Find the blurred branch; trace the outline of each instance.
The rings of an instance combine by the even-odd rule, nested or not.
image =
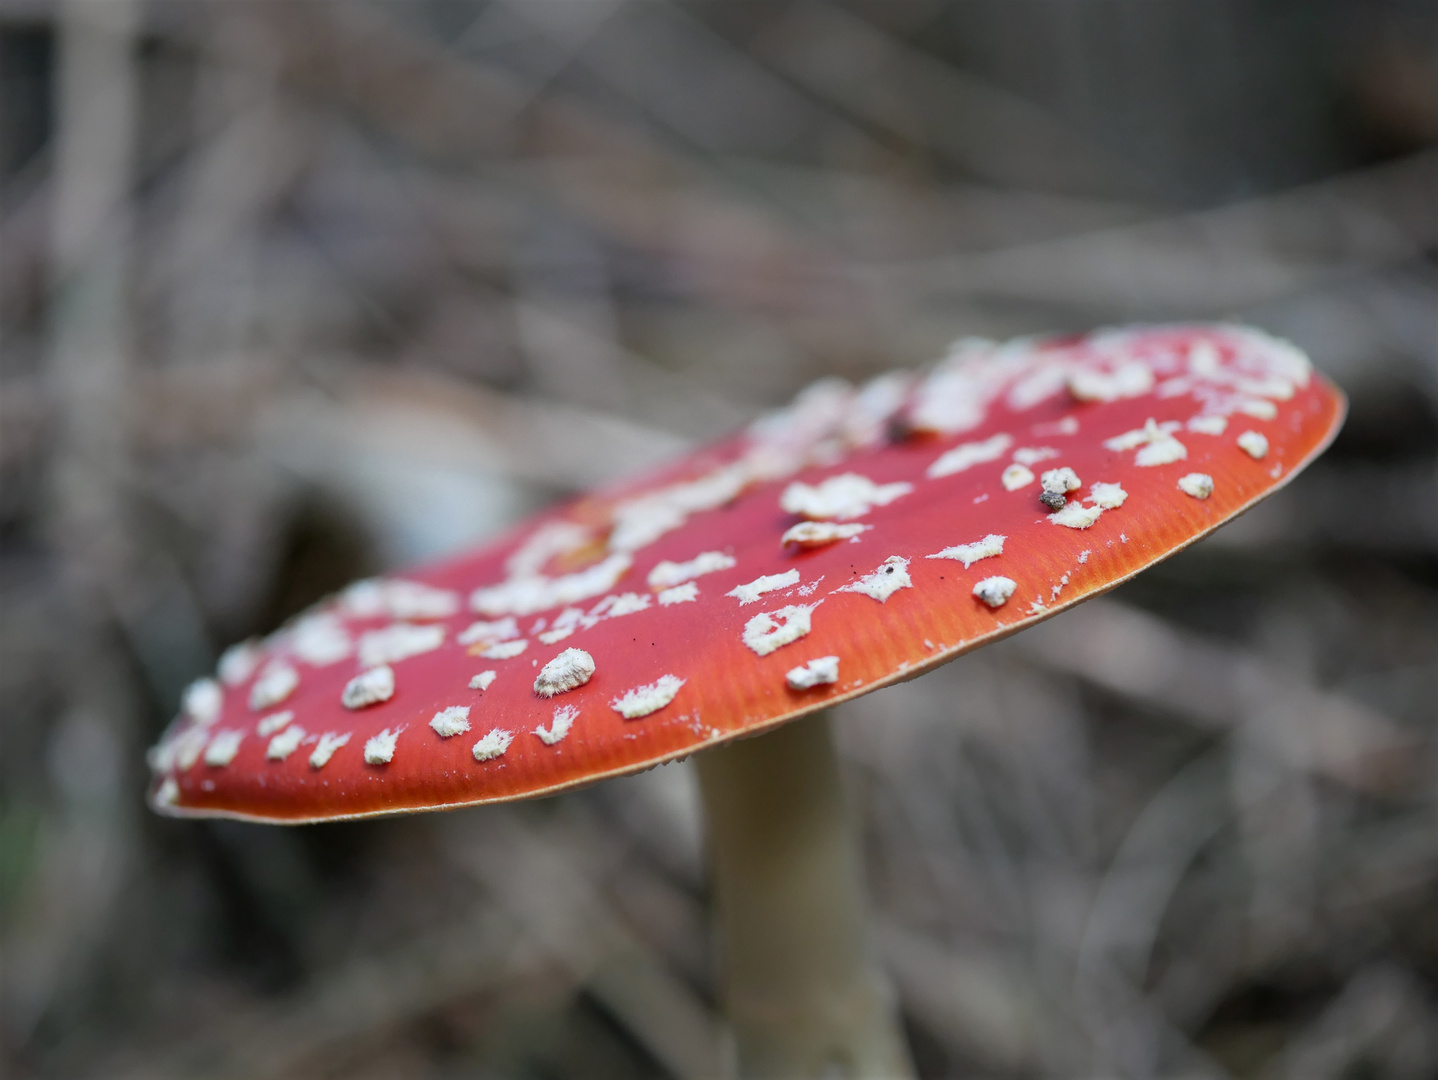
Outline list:
[[[813,0],[774,5],[499,0],[287,4],[0,0],[0,123],[25,122],[0,143],[0,695],[6,703],[0,820],[5,1069],[25,1075],[379,1076],[448,1073],[710,1076],[724,1050],[711,993],[700,819],[677,765],[541,806],[306,833],[236,829],[212,859],[193,827],[140,819],[139,734],[165,720],[182,683],[209,666],[210,639],[261,632],[350,573],[471,543],[547,500],[657,466],[825,373],[853,377],[933,359],[956,334],[1003,336],[1117,320],[1240,316],[1299,342],[1351,395],[1349,429],[1304,478],[1149,581],[1199,593],[1208,633],[1108,600],[839,710],[885,959],[928,1069],[935,1074],[1425,1078],[1434,1072],[1433,913],[1438,882],[1433,685],[1438,276],[1438,151],[1424,143],[1435,21],[1405,8],[1289,12],[1284,5],[980,5]],[[1157,190],[1196,200],[1250,195],[1198,212],[1143,201]]]
[[[1211,731],[1226,731],[1243,725],[1249,729],[1255,748],[1290,770],[1313,773],[1362,791],[1399,798],[1416,793],[1429,778],[1431,766],[1417,750],[1421,741],[1378,713],[1342,695],[1320,690],[1270,667],[1246,651],[1209,642],[1176,629],[1164,621],[1112,600],[1095,600],[1063,618],[1050,621],[1016,639],[1014,647],[1041,666],[1088,681],[1163,714],[1171,715]]]
[[[576,865],[579,853],[569,849],[561,822],[543,831],[525,825],[517,814],[499,808],[486,809],[484,829],[474,829],[472,815],[445,822],[444,834],[452,857],[479,880],[556,960],[566,965],[677,1079],[718,1077],[721,1059],[719,1024],[714,1016],[614,914]]]
[[[169,182],[175,205],[157,255],[146,263],[141,284],[150,298],[166,311],[170,361],[182,364],[253,352],[260,232],[280,195],[297,178],[309,155],[303,112],[277,101],[272,56],[275,44],[267,39],[265,22],[243,6],[214,5],[208,12],[199,53],[201,64],[195,104],[197,139]]]
[[[1009,955],[973,942],[957,947],[891,921],[880,924],[877,937],[885,965],[892,975],[905,1008],[935,1037],[943,1041],[959,1059],[976,1059],[989,1069],[1023,1074],[1042,1069],[1077,1075],[1089,1059],[1088,1040],[1082,1031],[1048,1002],[1038,981]]]
[[[527,161],[526,180],[563,209],[595,224],[636,248],[675,259],[678,271],[715,303],[778,314],[821,297],[837,311],[858,300],[848,283],[828,272],[828,258],[747,201],[724,190],[731,185],[696,157],[681,157],[632,128],[624,128],[555,93],[538,100],[492,67],[471,63],[434,47],[390,22],[342,5],[312,4],[265,8],[285,46],[283,71],[296,86],[346,102],[396,137],[437,161],[480,168],[495,156]]]
[[[1426,151],[1394,163],[1213,210],[975,254],[875,268],[886,289],[936,301],[966,295],[1014,298],[1122,314],[1129,311],[1172,312],[1174,317],[1207,317],[1310,289],[1341,276],[1421,258],[1438,240],[1438,213],[1429,194],[1438,184],[1438,151]]]
[[[1261,1080],[1336,1080],[1363,1070],[1399,1077],[1418,1077],[1438,1069],[1438,1002],[1414,973],[1395,966],[1376,966],[1357,972],[1329,1006],[1296,1033],[1261,1075]]]
[[[65,595],[61,609],[72,627],[70,666],[85,677],[66,680],[62,716],[47,739],[56,812],[42,834],[41,859],[5,937],[5,1026],[8,1037],[23,1043],[50,1008],[66,1004],[65,988],[83,980],[106,938],[115,898],[135,853],[133,802],[123,794],[129,772],[119,764],[137,736],[133,688],[109,633],[109,616],[134,629],[140,621],[128,572],[135,568],[133,539],[124,498],[114,481],[128,455],[127,430],[112,404],[125,395],[133,328],[126,287],[132,228],[129,203],[137,120],[133,53],[136,7],[128,0],[102,5],[70,0],[59,10],[58,127],[51,262],[58,281],[49,313],[52,344],[42,376],[56,405],[55,446],[48,467],[48,536],[59,555]],[[75,772],[93,767],[93,788]]]
[[[544,960],[531,938],[514,932],[514,922],[506,914],[485,906],[473,918],[380,953],[357,955],[335,970],[321,975],[303,993],[243,1009],[239,1015],[212,1024],[193,1038],[145,1053],[143,1062],[108,1061],[94,1076],[142,1080],[201,1077],[213,1080],[329,1074],[344,1062],[361,1061],[366,1047],[382,1042],[390,1032],[459,998],[499,988],[538,968]]]
[[[758,51],[786,74],[830,102],[890,135],[931,150],[985,181],[1019,188],[1113,194],[1127,186],[1124,170],[1041,109],[969,73],[899,41],[836,4],[807,0],[790,6],[757,44]]]

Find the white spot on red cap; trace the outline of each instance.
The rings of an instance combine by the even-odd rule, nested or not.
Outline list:
[[[1048,515],[1048,520],[1057,525],[1075,529],[1086,529],[1092,526],[1099,518],[1103,512],[1103,508],[1099,506],[1086,505],[1076,502],[1071,502],[1057,512]]]
[[[1187,474],[1178,480],[1177,485],[1183,492],[1196,499],[1207,499],[1212,493],[1214,486],[1213,478],[1207,474],[1194,472]]]
[[[427,620],[447,618],[458,612],[460,605],[459,595],[452,591],[402,579],[367,579],[353,583],[340,594],[341,603],[352,616],[359,618],[387,617],[399,620]]]
[[[165,777],[159,786],[154,797],[154,805],[162,807],[171,806],[178,802],[180,795],[180,791],[177,781],[172,777]]]
[[[1187,360],[1189,371],[1200,378],[1211,379],[1223,375],[1221,352],[1211,341],[1200,340],[1193,343],[1188,350]]]
[[[1213,414],[1194,416],[1186,424],[1187,429],[1196,433],[1214,436],[1223,435],[1228,425],[1228,421],[1225,416]]]
[[[997,370],[991,359],[999,347],[993,342],[968,336],[950,345],[948,354],[926,377],[916,391],[909,419],[913,429],[950,434],[968,431],[983,423],[989,406],[1003,386],[994,376]]]
[[[353,650],[353,644],[348,633],[339,619],[330,612],[317,612],[300,617],[287,635],[290,647],[298,658],[314,666],[326,666],[346,659]]]
[[[174,749],[175,738],[165,735],[156,744],[145,751],[145,761],[151,771],[157,773],[168,771],[173,765]]]
[[[1068,584],[1070,577],[1069,573],[1064,573],[1056,584],[1051,587],[1051,599],[1056,599],[1059,595],[1064,587]]]
[[[499,729],[492,729],[475,743],[472,749],[472,754],[476,761],[483,762],[492,760],[501,756],[507,751],[513,739],[513,734],[507,730]]]
[[[394,670],[386,664],[365,671],[348,681],[342,692],[341,702],[344,707],[351,710],[357,710],[387,701],[393,696],[395,689]]]
[[[977,464],[998,459],[1009,449],[1014,439],[1006,433],[999,433],[986,440],[964,443],[954,447],[944,453],[927,467],[926,474],[929,478],[938,478],[964,471]]]
[[[854,582],[839,588],[835,592],[850,592],[861,593],[884,604],[898,589],[913,587],[907,569],[909,559],[896,555],[888,557],[876,570]]]
[[[855,473],[845,473],[825,479],[816,486],[799,482],[791,483],[780,496],[780,506],[785,512],[797,514],[813,520],[845,520],[863,516],[875,507],[886,505],[912,491],[914,486],[906,481],[878,485],[868,478]]]
[[[1076,490],[1082,486],[1080,479],[1071,467],[1061,467],[1045,471],[1041,477],[1041,485],[1045,492],[1061,494]]]
[[[1068,416],[1055,422],[1036,424],[1032,430],[1036,436],[1045,437],[1053,435],[1076,435],[1080,430],[1080,423],[1076,417]]]
[[[468,717],[470,710],[468,706],[450,706],[436,713],[429,722],[431,728],[442,738],[449,738],[469,730],[470,726]]]
[[[793,545],[803,548],[816,548],[842,540],[853,538],[873,527],[859,523],[842,523],[811,521],[806,521],[796,524],[785,531],[781,538],[781,545]]]
[[[1243,400],[1238,404],[1237,411],[1257,419],[1268,421],[1275,419],[1277,415],[1277,408],[1272,402],[1257,398]]]
[[[562,611],[554,620],[551,630],[570,629],[576,629],[585,624],[586,620],[585,612],[577,607],[569,607]]]
[[[737,598],[741,606],[758,601],[763,594],[797,585],[800,579],[800,575],[798,569],[791,569],[779,574],[761,576],[750,582],[737,586],[724,595]]]
[[[1060,451],[1050,447],[1023,447],[1016,450],[1013,455],[1013,460],[1021,465],[1030,466],[1060,456]]]
[[[664,590],[657,595],[660,606],[671,606],[675,604],[696,601],[699,593],[698,585],[691,581]]]
[[[1105,510],[1116,509],[1122,506],[1128,496],[1127,492],[1118,483],[1095,482],[1091,487],[1091,493],[1086,500]]]
[[[1237,445],[1246,453],[1255,460],[1260,460],[1266,456],[1269,446],[1267,438],[1259,432],[1248,430],[1237,436]]]
[[[652,588],[668,588],[707,574],[728,569],[737,564],[734,558],[719,551],[706,551],[685,562],[661,561],[652,568],[647,577],[647,583]]]
[[[362,667],[376,667],[383,664],[391,664],[435,650],[444,643],[445,629],[442,625],[432,624],[419,625],[408,623],[396,623],[386,627],[366,632],[361,636],[359,646],[359,661]]]
[[[804,665],[790,669],[786,674],[786,681],[789,687],[797,691],[806,690],[821,685],[837,683],[839,678],[839,656],[831,655],[812,659]]]
[[[764,656],[807,635],[811,631],[812,614],[818,604],[808,606],[800,605],[790,606],[757,615],[748,620],[742,632],[742,642],[760,656]]]
[[[1007,466],[1003,471],[1000,479],[1005,489],[1012,492],[1022,488],[1035,481],[1035,475],[1029,468],[1021,464],[1014,463]]]
[[[257,640],[251,639],[230,646],[223,651],[218,661],[218,674],[226,686],[238,686],[252,675],[262,655],[262,650]]]
[[[387,614],[382,581],[371,578],[354,581],[340,593],[339,601],[349,615],[356,618],[376,618]]]
[[[1155,382],[1153,371],[1147,364],[1138,361],[1124,362],[1109,372],[1084,368],[1070,373],[1068,383],[1071,394],[1079,401],[1111,402],[1122,399],[1143,396],[1153,389]]]
[[[925,557],[929,559],[949,559],[962,562],[965,570],[974,562],[1002,554],[1006,536],[997,534],[989,534],[980,540],[967,544],[955,545]]]
[[[299,684],[299,674],[292,666],[281,660],[272,660],[265,667],[251,688],[249,706],[252,711],[261,711],[281,703],[292,694]]]
[[[547,727],[542,725],[532,731],[543,742],[547,745],[553,746],[566,737],[579,713],[579,709],[573,706],[564,705],[555,709],[551,722]]]
[[[319,739],[309,758],[309,763],[312,768],[317,770],[323,768],[330,760],[336,751],[346,745],[351,739],[351,733],[325,732]]]
[[[611,512],[613,527],[608,540],[611,550],[631,552],[647,546],[669,532],[682,526],[692,514],[721,507],[734,500],[751,480],[751,473],[743,463],[736,462],[721,467],[702,477],[656,490],[619,503]]]
[[[854,395],[852,387],[842,378],[824,377],[804,388],[788,406],[765,415],[750,425],[748,433],[754,444],[744,460],[756,478],[774,479],[792,472],[809,462],[817,461],[834,451],[843,452],[838,432],[848,415]]]
[[[972,592],[975,597],[991,608],[998,608],[1007,602],[1013,594],[1017,586],[1015,580],[1002,576],[993,576],[981,580],[974,585]]]
[[[285,759],[298,748],[306,733],[298,724],[292,724],[271,739],[266,750],[266,757],[270,760],[281,761]]]
[[[426,620],[448,618],[460,610],[460,595],[454,591],[399,579],[393,579],[387,582],[387,602],[389,614],[398,620]]]
[[[1141,467],[1154,467],[1173,463],[1187,458],[1187,448],[1178,440],[1170,435],[1140,449],[1135,456],[1135,465]]]
[[[632,557],[624,552],[615,552],[599,562],[582,570],[552,578],[540,574],[512,577],[496,585],[478,588],[471,594],[470,602],[475,612],[493,618],[509,614],[524,616],[551,608],[575,603],[607,592],[623,577],[632,564]]]
[[[209,733],[207,728],[196,726],[188,729],[173,741],[173,762],[181,770],[188,769],[196,763],[207,744]]]
[[[506,569],[511,577],[520,578],[540,576],[551,559],[579,550],[591,541],[591,531],[578,523],[567,521],[549,521],[537,527],[506,559]]]
[[[484,691],[495,681],[497,674],[494,670],[486,670],[475,675],[471,679],[468,685],[470,689]]]
[[[502,642],[491,645],[481,650],[478,655],[484,658],[499,660],[511,659],[520,655],[527,649],[528,643],[527,639],[518,639],[518,640]]]
[[[534,692],[542,697],[550,697],[570,691],[587,683],[592,677],[596,669],[593,657],[582,649],[568,648],[544,665],[534,683]]]
[[[1017,411],[1026,410],[1062,391],[1067,385],[1068,372],[1064,365],[1050,362],[1043,362],[1029,374],[1015,382],[1006,399],[1010,407]]]
[[[1160,424],[1149,417],[1143,428],[1132,430],[1106,440],[1103,445],[1108,449],[1121,452],[1132,449],[1138,449],[1134,464],[1141,467],[1154,467],[1172,463],[1187,457],[1187,448],[1172,435],[1182,426],[1176,422],[1170,421]]]
[[[1163,440],[1179,428],[1179,423],[1170,421],[1160,424],[1150,417],[1142,428],[1134,429],[1104,440],[1103,445],[1107,449],[1120,452],[1136,449]]]
[[[244,737],[245,732],[231,729],[217,732],[204,751],[204,761],[211,766],[220,767],[229,765],[237,754]]]
[[[844,441],[852,448],[872,445],[884,440],[890,422],[907,398],[915,375],[906,371],[890,371],[874,377],[849,398],[840,427]]]
[[[1259,378],[1244,376],[1234,379],[1234,386],[1240,392],[1258,397],[1273,398],[1279,400],[1290,400],[1295,392],[1295,386],[1289,379],[1277,374],[1269,374]]]
[[[604,618],[614,618],[637,613],[649,608],[652,599],[646,594],[629,592],[605,597],[591,609],[584,621],[585,625],[591,626]]]
[[[205,725],[213,724],[221,715],[223,704],[223,691],[217,681],[212,678],[205,677],[196,680],[187,687],[182,696],[182,708],[185,714],[198,724]]]
[[[366,763],[372,765],[388,764],[392,761],[396,748],[398,735],[402,732],[403,728],[393,730],[385,728],[367,740],[364,747],[363,756]]]
[[[668,673],[652,683],[632,689],[611,702],[611,708],[628,720],[638,719],[649,715],[669,705],[687,680]]]
[[[468,646],[481,642],[496,643],[519,637],[518,624],[512,615],[499,620],[482,620],[473,622],[457,636],[456,641],[461,645]]]
[[[260,737],[267,738],[280,731],[294,719],[294,711],[286,710],[263,717],[257,722],[256,731]]]

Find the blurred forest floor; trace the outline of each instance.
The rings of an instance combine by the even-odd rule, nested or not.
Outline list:
[[[1438,1064],[1438,11],[1427,3],[1076,2],[525,0],[277,3],[0,0],[0,1007],[0,1068],[13,1077],[708,1077],[718,1045],[700,822],[687,764],[530,805],[299,829],[158,819],[143,808],[144,751],[224,644],[261,632],[353,577],[455,549],[562,495],[650,464],[743,422],[823,374],[853,378],[934,359],[959,334],[1000,337],[1140,320],[1239,318],[1293,339],[1352,396],[1347,429],[1311,471],[1255,512],[1111,595],[1011,640],[838,710],[883,960],[924,1076],[1434,1080]]]

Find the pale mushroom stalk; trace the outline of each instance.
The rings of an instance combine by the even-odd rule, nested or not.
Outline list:
[[[837,759],[826,713],[820,712],[764,735],[700,754],[696,758],[707,820],[719,943],[721,991],[732,1034],[736,1073],[743,1077],[912,1077],[914,1073],[892,999],[869,957],[859,856],[844,804]]]

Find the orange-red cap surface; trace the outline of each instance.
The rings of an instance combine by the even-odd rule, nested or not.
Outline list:
[[[856,390],[835,379],[815,384],[789,407],[658,474],[574,501],[529,521],[479,551],[396,577],[360,582],[270,636],[227,652],[216,680],[202,680],[187,691],[183,713],[152,752],[152,805],[163,812],[298,823],[531,797],[645,768],[779,723],[914,674],[1103,591],[1206,534],[1285,483],[1325,447],[1341,424],[1345,401],[1295,347],[1252,329],[1228,326],[1145,327],[1003,345],[965,340],[929,371],[887,374]]]

